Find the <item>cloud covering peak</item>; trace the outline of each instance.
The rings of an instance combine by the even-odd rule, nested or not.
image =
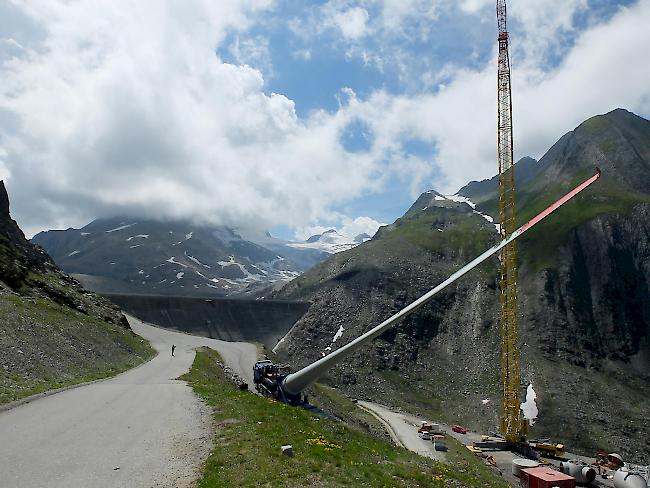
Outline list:
[[[6,2],[0,5],[0,175],[7,180],[15,216],[27,232],[83,224],[97,217],[120,215],[166,218],[187,218],[219,224],[289,227],[297,233],[335,226],[373,227],[398,216],[409,205],[399,204],[389,217],[359,205],[359,199],[397,187],[407,200],[432,187],[451,193],[471,179],[485,178],[495,173],[495,48],[492,3],[482,0],[446,1],[332,0],[287,14],[290,2],[246,0],[167,2],[72,2],[37,0],[28,3]],[[621,106],[647,116],[650,112],[650,70],[645,51],[650,42],[650,0],[628,2],[600,17],[582,17],[593,2],[545,0],[538,5],[512,5],[515,152],[538,157],[562,134],[590,116]],[[319,72],[318,64],[340,58],[350,77],[331,69],[322,78],[330,84],[276,89],[282,79],[281,61],[292,62],[288,77]],[[315,100],[324,92],[339,104],[300,112],[294,100],[307,89]],[[486,39],[470,37],[457,51],[447,49],[445,25],[473,34],[487,32]],[[359,81],[384,77],[387,82],[357,86]],[[437,46],[450,57],[437,58]],[[476,45],[492,47],[472,52]]]

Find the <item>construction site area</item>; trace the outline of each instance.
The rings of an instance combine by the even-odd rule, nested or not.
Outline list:
[[[571,447],[563,444],[561,431],[552,439],[533,439],[528,437],[528,426],[533,424],[538,414],[533,386],[522,384],[520,376],[520,354],[517,252],[514,240],[600,178],[602,172],[596,167],[593,175],[526,223],[518,227],[516,218],[511,79],[508,30],[505,0],[498,0],[496,7],[498,34],[497,105],[498,200],[500,242],[454,273],[445,281],[376,327],[297,372],[285,375],[270,361],[257,362],[254,372],[256,389],[262,394],[286,403],[303,406],[309,404],[301,393],[333,366],[425,304],[435,295],[490,257],[498,253],[501,342],[501,377],[502,411],[498,433],[474,433],[459,425],[450,426],[391,411],[383,406],[367,402],[358,402],[359,407],[369,412],[383,423],[395,443],[427,457],[444,461],[448,437],[454,437],[470,451],[496,470],[512,485],[530,488],[570,488],[579,485],[625,488],[647,488],[650,484],[650,467],[628,463],[616,452],[599,451],[588,457],[571,454]],[[527,390],[525,402],[523,398],[523,390]]]
[[[599,450],[593,457],[576,455],[566,451],[564,445],[547,439],[530,439],[524,443],[532,449],[527,451],[528,456],[524,456],[519,452],[505,448],[503,437],[497,434],[491,436],[469,431],[460,425],[451,426],[421,420],[408,414],[392,413],[382,406],[361,401],[360,407],[376,416],[388,429],[394,442],[419,454],[442,462],[446,461],[447,443],[451,436],[464,445],[471,452],[481,459],[511,485],[516,487],[571,488],[578,486],[584,486],[626,488],[645,488],[650,481],[650,467],[625,463],[620,455]]]

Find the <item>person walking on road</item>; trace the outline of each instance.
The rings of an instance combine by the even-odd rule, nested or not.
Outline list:
[[[171,355],[174,356],[174,352],[176,347],[174,344],[172,344],[171,349]]]

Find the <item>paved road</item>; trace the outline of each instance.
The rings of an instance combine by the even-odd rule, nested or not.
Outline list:
[[[256,346],[246,343],[230,343],[168,331],[144,324],[130,317],[133,329],[151,342],[160,354],[149,362],[112,379],[77,388],[37,400],[0,414],[0,486],[4,488],[109,487],[187,487],[197,477],[199,465],[209,454],[211,417],[209,408],[200,401],[185,383],[174,379],[188,371],[194,359],[194,348],[203,345],[216,349],[234,370],[252,384],[252,365],[257,355]],[[170,354],[172,342],[177,346],[174,358]]]
[[[395,412],[381,405],[369,402],[359,401],[358,405],[374,414],[387,428],[395,443],[423,456],[440,461],[446,461],[445,453],[435,450],[432,442],[421,439],[416,431],[420,421],[417,418],[407,414]]]

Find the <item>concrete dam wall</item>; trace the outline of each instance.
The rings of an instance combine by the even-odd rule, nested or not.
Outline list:
[[[141,295],[104,294],[104,296],[119,306],[126,312],[144,321],[166,328],[201,336],[228,341],[241,341],[262,343],[271,349],[308,310],[310,303],[293,301],[257,300],[185,297]]]

